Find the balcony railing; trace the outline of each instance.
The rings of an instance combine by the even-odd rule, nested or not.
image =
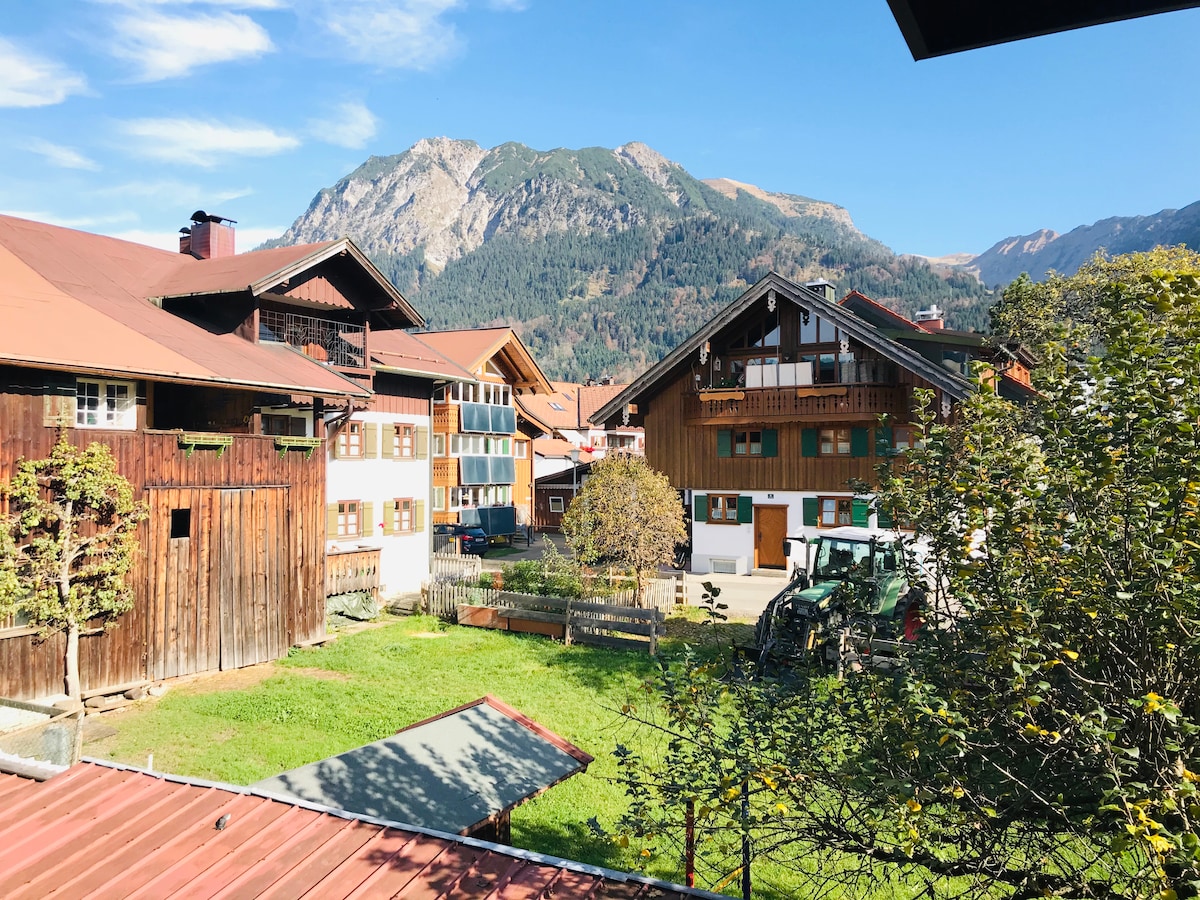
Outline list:
[[[809,387],[788,387],[765,389],[724,388],[684,394],[683,399],[683,416],[689,420],[704,420],[756,422],[868,419],[882,414],[901,415],[908,413],[908,390],[903,387],[871,385],[822,385]]]
[[[365,343],[367,329],[363,326],[343,323],[328,319],[275,310],[263,309],[260,313],[259,336],[261,341],[286,343],[296,348],[312,359],[335,366],[353,368],[366,368]]]

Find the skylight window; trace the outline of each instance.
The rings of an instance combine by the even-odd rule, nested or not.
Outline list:
[[[565,408],[563,406],[556,402],[551,401],[549,405],[553,409],[557,411],[565,411]]]

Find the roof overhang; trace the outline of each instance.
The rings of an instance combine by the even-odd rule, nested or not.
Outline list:
[[[594,413],[592,421],[603,424],[618,415],[628,404],[637,404],[645,395],[654,393],[688,363],[690,357],[698,348],[736,320],[756,302],[773,290],[777,298],[795,303],[830,321],[865,345],[891,359],[955,399],[964,399],[971,390],[970,383],[899,343],[848,310],[808,289],[771,272],[728,305],[690,337],[611,400]]]
[[[968,50],[1100,24],[1197,7],[1200,2],[1162,2],[1158,0],[1074,0],[1070,2],[1046,2],[1042,0],[1011,0],[1004,2],[963,3],[959,0],[888,0],[893,15],[915,60],[922,60]]]

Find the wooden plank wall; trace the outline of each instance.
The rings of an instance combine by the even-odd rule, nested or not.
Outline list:
[[[71,428],[69,438],[80,446],[98,440],[112,448],[120,471],[149,505],[151,516],[139,531],[142,553],[131,574],[136,594],[135,605],[110,631],[82,639],[80,661],[83,690],[90,691],[134,681],[209,670],[221,665],[214,646],[215,621],[205,619],[199,603],[216,581],[218,561],[211,541],[195,540],[201,527],[208,529],[224,515],[237,522],[240,536],[227,552],[241,584],[256,585],[246,606],[234,610],[241,618],[238,659],[276,658],[291,645],[324,637],[324,506],[325,454],[291,450],[281,458],[270,436],[239,435],[218,459],[216,449],[197,447],[189,458],[174,432],[123,432]],[[9,480],[18,459],[45,457],[57,438],[57,429],[44,424],[40,373],[0,368],[0,483]],[[57,637],[40,643],[31,634],[0,638],[0,695],[26,699],[62,691],[62,643]],[[192,508],[192,538],[185,543],[169,539],[170,509]],[[254,496],[231,498],[223,509],[221,491],[252,488]]]
[[[770,458],[717,458],[717,432],[723,428],[756,426],[721,424],[687,426],[685,422],[686,393],[691,390],[691,375],[686,373],[648,401],[643,401],[646,455],[651,466],[664,472],[676,488],[778,491],[845,491],[850,478],[875,481],[875,467],[880,460],[874,455],[874,439],[869,441],[869,455],[864,457],[803,457],[801,449],[802,432],[805,427],[846,426],[874,428],[874,423],[861,421],[795,422],[769,423],[778,433],[778,456]]]

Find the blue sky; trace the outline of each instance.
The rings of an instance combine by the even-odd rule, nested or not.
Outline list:
[[[4,0],[0,26],[0,211],[167,246],[196,207],[237,219],[241,250],[284,230],[316,194],[372,155],[398,154],[422,137],[446,135],[490,146],[514,140],[541,150],[644,142],[700,177],[725,177],[845,205],[861,230],[903,253],[980,252],[999,239],[1045,227],[1062,231],[1112,215],[1148,214],[1200,200],[1200,117],[1195,116],[1200,10],[1177,12],[914,63],[884,0],[720,2],[714,0],[133,0]]]

